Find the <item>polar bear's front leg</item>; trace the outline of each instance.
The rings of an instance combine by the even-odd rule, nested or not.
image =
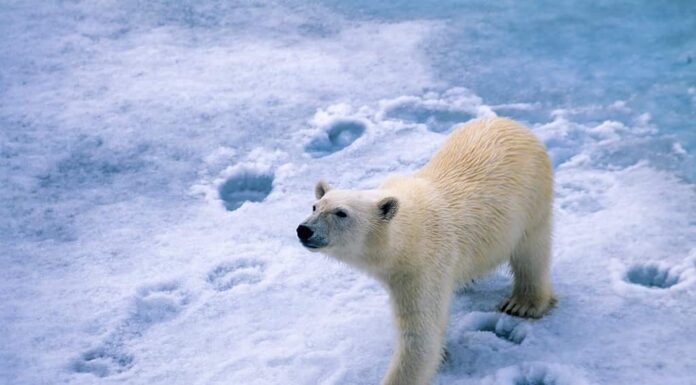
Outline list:
[[[451,286],[441,280],[419,279],[412,277],[402,277],[389,283],[390,294],[398,332],[397,346],[388,371],[381,385],[427,385],[436,372],[442,359],[444,338],[448,314],[449,304],[452,293]]]

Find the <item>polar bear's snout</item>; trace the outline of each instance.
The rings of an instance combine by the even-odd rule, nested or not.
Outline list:
[[[297,229],[297,234],[300,241],[305,242],[309,240],[312,236],[314,232],[311,228],[305,225],[299,225]]]
[[[322,230],[321,226],[307,222],[304,222],[297,227],[296,231],[299,239],[303,246],[311,250],[314,249],[318,249],[327,246],[328,243],[326,239],[322,234],[325,232]]]

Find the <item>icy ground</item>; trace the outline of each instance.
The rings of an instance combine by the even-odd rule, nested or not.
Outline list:
[[[499,314],[493,308],[510,290],[510,276],[503,270],[460,291],[452,305],[447,340],[449,355],[434,384],[570,385],[583,384],[696,384],[696,201],[694,152],[696,148],[696,6],[691,1],[541,2],[500,1],[393,3],[366,1],[317,3],[234,1],[0,1],[0,347],[0,384],[330,385],[378,384],[389,361],[394,333],[385,292],[377,283],[339,264],[300,248],[293,229],[311,210],[313,184],[322,177],[341,187],[374,187],[389,173],[410,173],[429,159],[454,124],[494,113],[525,121],[546,144],[556,167],[554,279],[559,305],[546,317],[535,322]]]

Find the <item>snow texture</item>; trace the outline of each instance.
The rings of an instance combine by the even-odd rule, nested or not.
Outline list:
[[[343,188],[374,188],[390,173],[409,173],[421,167],[445,140],[452,127],[471,118],[498,115],[522,120],[546,144],[554,164],[556,178],[553,281],[560,302],[543,320],[524,320],[497,313],[494,306],[510,292],[511,278],[505,268],[458,291],[452,303],[447,336],[447,357],[432,384],[570,385],[583,384],[696,384],[696,338],[691,331],[696,317],[696,85],[696,7],[690,1],[543,2],[442,2],[150,1],[5,1],[0,5],[0,333],[0,384],[159,384],[330,385],[377,384],[386,370],[393,347],[394,329],[386,293],[375,281],[336,262],[305,251],[296,240],[295,227],[311,210],[314,183],[321,178]]]

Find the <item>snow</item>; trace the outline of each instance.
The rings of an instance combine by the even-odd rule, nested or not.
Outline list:
[[[690,2],[586,4],[562,1],[551,4],[421,2],[392,5],[376,2],[150,2],[105,0],[98,2],[3,2],[0,12],[0,252],[0,384],[378,384],[389,362],[394,334],[386,293],[375,281],[336,262],[304,250],[296,240],[295,227],[311,210],[314,182],[323,178],[342,188],[374,188],[387,174],[413,172],[426,162],[456,124],[480,116],[507,115],[527,123],[548,148],[555,164],[556,188],[553,281],[560,302],[550,314],[537,322],[496,313],[494,306],[510,292],[510,277],[505,268],[458,291],[452,304],[447,339],[448,355],[433,384],[696,384],[696,338],[690,332],[696,318],[695,70],[694,9]]]

